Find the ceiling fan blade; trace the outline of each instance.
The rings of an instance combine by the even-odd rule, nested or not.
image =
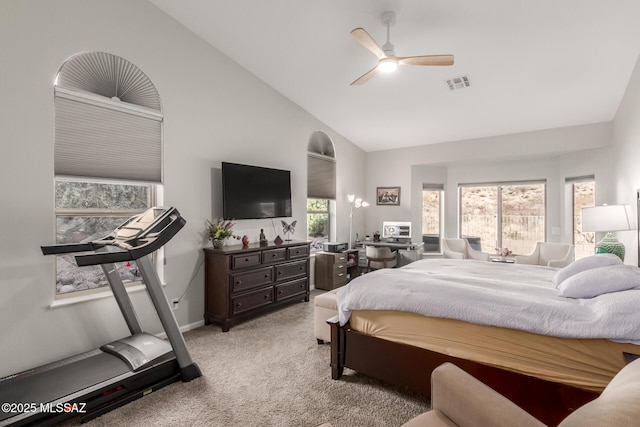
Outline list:
[[[365,83],[373,77],[376,73],[378,67],[376,66],[361,76],[350,84],[352,86],[357,85],[361,85]]]
[[[454,55],[427,55],[423,56],[398,57],[399,64],[408,65],[431,66],[449,66],[454,64]]]
[[[379,60],[385,57],[384,52],[371,36],[362,28],[357,28],[351,31],[353,38],[366,48],[372,52]]]

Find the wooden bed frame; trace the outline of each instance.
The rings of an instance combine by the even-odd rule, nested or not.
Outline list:
[[[436,367],[445,362],[452,362],[517,404],[547,425],[556,425],[574,410],[597,397],[598,393],[513,372],[483,364],[442,354],[417,347],[390,341],[360,333],[351,329],[349,324],[340,327],[338,322],[329,322],[331,329],[331,366],[332,378],[336,380],[342,376],[345,367],[392,384],[405,387],[430,396],[430,374]]]

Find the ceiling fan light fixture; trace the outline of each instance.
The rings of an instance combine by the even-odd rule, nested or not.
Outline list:
[[[398,60],[394,58],[384,58],[379,61],[378,68],[379,71],[387,73],[392,72],[396,70],[398,66]]]

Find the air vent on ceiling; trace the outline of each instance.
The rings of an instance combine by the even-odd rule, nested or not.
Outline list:
[[[470,86],[470,81],[468,75],[464,75],[466,76],[456,77],[447,80],[446,82],[450,90],[456,90],[465,88]]]

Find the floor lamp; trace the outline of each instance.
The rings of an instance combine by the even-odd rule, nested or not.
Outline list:
[[[352,229],[354,209],[357,209],[361,207],[365,207],[370,206],[368,202],[364,201],[360,198],[357,198],[352,194],[347,196],[348,200],[351,205],[350,212],[349,237],[348,249],[352,249]]]
[[[601,253],[609,253],[617,255],[624,261],[625,251],[625,247],[623,243],[619,242],[611,232],[616,231],[635,230],[635,222],[633,218],[630,205],[606,205],[582,208],[582,232],[606,232],[605,237],[600,241],[596,243],[596,254]]]

